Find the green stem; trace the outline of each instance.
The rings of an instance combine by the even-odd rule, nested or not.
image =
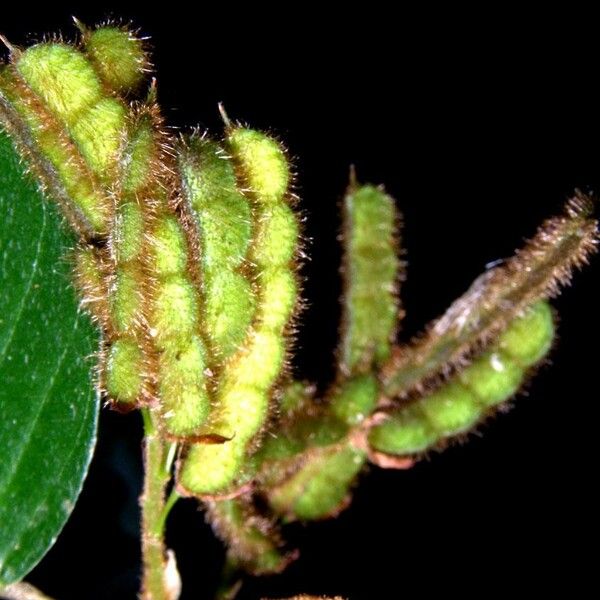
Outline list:
[[[149,409],[142,410],[145,431],[144,446],[144,460],[145,474],[144,489],[140,501],[142,512],[142,544],[143,574],[141,600],[176,600],[179,594],[177,581],[170,582],[167,573],[167,555],[164,543],[164,529],[168,514],[178,497],[177,493],[171,493],[169,500],[165,503],[165,489],[170,479],[170,466],[173,454],[171,447],[160,437],[154,418]]]

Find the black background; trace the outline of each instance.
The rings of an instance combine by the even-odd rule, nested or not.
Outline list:
[[[409,338],[445,309],[493,259],[509,256],[546,216],[556,213],[573,189],[600,191],[600,118],[598,36],[590,16],[549,12],[444,10],[423,4],[421,10],[368,8],[303,8],[280,4],[272,8],[207,5],[193,9],[168,3],[160,8],[141,9],[21,6],[13,17],[0,10],[0,29],[15,44],[25,44],[55,30],[73,38],[70,14],[92,24],[111,14],[133,20],[152,41],[161,102],[171,125],[198,125],[219,131],[218,102],[223,101],[231,117],[277,132],[287,143],[296,165],[311,259],[305,266],[307,308],[298,340],[297,373],[325,385],[332,375],[338,316],[338,202],[353,162],[361,180],[386,184],[404,213],[409,278],[402,291],[407,314],[402,335]],[[356,600],[438,594],[545,593],[549,590],[578,598],[593,580],[597,495],[594,484],[598,406],[596,379],[598,326],[597,260],[555,304],[561,313],[560,342],[551,356],[555,367],[544,369],[509,414],[501,416],[466,444],[436,455],[407,472],[370,471],[362,479],[351,508],[334,521],[289,527],[288,538],[301,550],[301,558],[282,576],[247,581],[240,600],[288,596],[302,592],[337,594]],[[138,415],[123,417],[103,410],[98,450],[80,501],[54,548],[29,578],[58,600],[135,598],[138,572],[137,499],[140,483],[140,425]],[[177,553],[184,582],[184,599],[210,598],[218,580],[222,551],[191,500],[177,504],[170,521],[168,541]]]

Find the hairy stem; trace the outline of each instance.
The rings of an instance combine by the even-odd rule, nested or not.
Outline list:
[[[170,479],[170,469],[173,453],[172,449],[160,436],[155,421],[155,416],[147,408],[143,412],[145,437],[144,442],[144,458],[145,474],[144,489],[140,501],[142,512],[142,538],[143,574],[141,600],[174,600],[178,598],[180,585],[176,569],[167,564],[167,553],[164,542],[164,534],[165,524],[168,514],[178,497],[174,492],[165,503],[165,489]],[[171,555],[170,560],[174,560]]]

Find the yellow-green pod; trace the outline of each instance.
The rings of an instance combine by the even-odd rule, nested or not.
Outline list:
[[[103,181],[108,185],[113,181],[123,140],[126,123],[127,110],[125,106],[120,100],[113,98],[103,98],[88,109],[82,112],[76,122],[70,127],[69,132],[92,171]]]
[[[374,362],[380,364],[390,356],[391,346],[395,336],[399,314],[399,303],[396,292],[400,263],[396,251],[396,227],[399,220],[395,208],[394,200],[379,187],[368,185],[361,186],[352,182],[346,194],[343,207],[344,227],[343,231],[344,253],[343,273],[345,284],[343,300],[343,320],[340,350],[341,367],[344,373],[369,372]]]
[[[272,386],[283,368],[286,350],[285,329],[292,313],[297,293],[293,260],[296,245],[287,241],[283,248],[279,248],[276,263],[269,263],[268,258],[273,252],[262,252],[267,248],[273,248],[273,238],[289,240],[289,236],[299,235],[295,215],[286,208],[286,193],[290,175],[284,151],[274,140],[259,132],[245,129],[231,129],[228,133],[228,147],[238,170],[239,186],[250,189],[249,196],[252,202],[255,231],[262,232],[253,238],[251,249],[256,282],[256,308],[253,324],[240,348],[229,359],[220,373],[219,385],[215,395],[215,407],[205,430],[228,441],[217,445],[196,444],[191,449],[179,472],[179,483],[189,494],[210,495],[225,493],[240,476],[246,456],[247,448],[261,430],[269,413]],[[221,463],[214,473],[211,466]]]
[[[36,94],[25,83],[13,66],[5,66],[0,72],[0,95],[14,112],[13,134],[20,138],[24,148],[28,149],[26,158],[32,162],[33,169],[61,206],[72,226],[87,239],[107,233],[111,212],[111,204],[106,191],[101,188],[98,180],[71,137],[62,120],[56,117]]]
[[[370,415],[376,406],[379,393],[379,385],[374,375],[359,375],[342,383],[335,391],[330,398],[329,409],[335,416],[351,426],[357,425]]]
[[[233,566],[255,575],[263,575],[279,573],[292,561],[295,555],[282,552],[279,532],[270,521],[259,515],[252,505],[240,498],[207,502],[207,517],[218,537],[226,543],[228,561]]]
[[[185,197],[198,230],[205,311],[203,326],[211,346],[215,361],[214,367],[218,367],[242,345],[254,316],[255,298],[251,281],[243,272],[252,235],[252,214],[250,202],[238,188],[233,164],[220,145],[205,137],[193,136],[180,151],[180,166]]]
[[[97,103],[103,96],[100,80],[88,59],[78,50],[66,44],[53,42],[34,45],[18,55],[14,64],[30,88],[42,99],[51,112],[69,126],[75,125],[82,114]]]
[[[204,373],[206,362],[204,345],[199,337],[194,335],[186,346],[165,349],[159,356],[158,377],[162,417],[166,431],[177,437],[184,437],[195,433],[199,425],[207,418],[210,408]]]
[[[526,311],[522,317],[514,321],[500,337],[498,344],[501,349],[523,368],[528,368],[541,360],[551,348],[554,336],[554,324],[552,310],[548,302],[540,301]]]
[[[554,335],[554,326],[551,309],[547,301],[539,301],[510,323],[489,350],[485,352],[451,380],[437,390],[402,408],[393,411],[384,422],[372,428],[369,434],[369,444],[377,451],[400,456],[422,452],[434,446],[442,440],[468,431],[486,416],[491,408],[503,403],[515,394],[524,382],[528,368],[541,361],[550,349]]]
[[[121,93],[135,90],[142,81],[149,68],[149,62],[143,46],[143,42],[132,32],[123,27],[111,26],[103,26],[93,30],[84,32],[83,41],[87,55],[104,84],[116,92]]]
[[[109,397],[119,404],[134,404],[142,393],[144,380],[144,358],[141,349],[135,340],[124,338],[116,341],[109,349],[104,376],[104,386]]]
[[[285,198],[291,178],[288,160],[283,148],[275,139],[257,130],[239,127],[233,127],[228,132],[228,146],[239,165],[243,179],[257,202],[266,205],[282,202]]]
[[[278,484],[268,488],[264,492],[270,507],[287,521],[324,519],[336,515],[347,506],[352,484],[364,465],[366,457],[364,452],[351,446],[331,446],[311,453],[309,459],[295,473]]]
[[[62,43],[51,42],[39,44],[31,47],[19,55],[15,62],[16,69],[34,93],[41,98],[51,113],[63,123],[91,170],[104,181],[108,182],[112,181],[113,170],[116,166],[126,124],[127,109],[122,101],[107,96],[102,89],[99,77],[86,56],[77,49]]]

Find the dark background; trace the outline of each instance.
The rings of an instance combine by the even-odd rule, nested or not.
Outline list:
[[[15,44],[24,44],[57,30],[72,38],[71,13],[90,25],[111,14],[133,20],[152,41],[161,102],[168,120],[177,127],[197,125],[219,131],[218,102],[223,101],[231,117],[278,133],[286,142],[296,162],[311,259],[305,266],[307,308],[298,341],[297,374],[326,384],[331,377],[338,322],[338,202],[353,162],[361,180],[385,184],[403,211],[409,277],[401,292],[408,314],[402,331],[405,339],[416,333],[458,296],[492,259],[509,256],[546,216],[556,213],[574,188],[600,191],[600,123],[598,34],[589,15],[568,16],[561,12],[443,11],[423,4],[422,12],[383,9],[374,4],[355,12],[351,8],[303,10],[293,4],[266,9],[215,5],[194,10],[169,3],[157,9],[141,9],[22,6],[13,17],[0,10],[0,30]],[[302,556],[283,576],[248,581],[238,598],[242,600],[288,596],[302,592],[337,594],[356,600],[401,598],[415,588],[420,595],[562,592],[577,598],[594,582],[592,552],[598,527],[594,479],[598,414],[598,294],[593,283],[600,271],[597,260],[555,304],[561,313],[560,342],[551,356],[555,367],[544,369],[511,413],[499,417],[468,443],[434,456],[407,472],[372,470],[362,478],[351,508],[334,521],[289,527],[288,536]],[[140,482],[140,425],[138,415],[124,416],[102,412],[98,451],[79,503],[54,548],[29,578],[58,600],[135,598],[138,571],[137,504]],[[223,552],[191,500],[178,503],[169,522],[169,544],[176,550],[184,583],[184,599],[210,598],[218,579]]]

